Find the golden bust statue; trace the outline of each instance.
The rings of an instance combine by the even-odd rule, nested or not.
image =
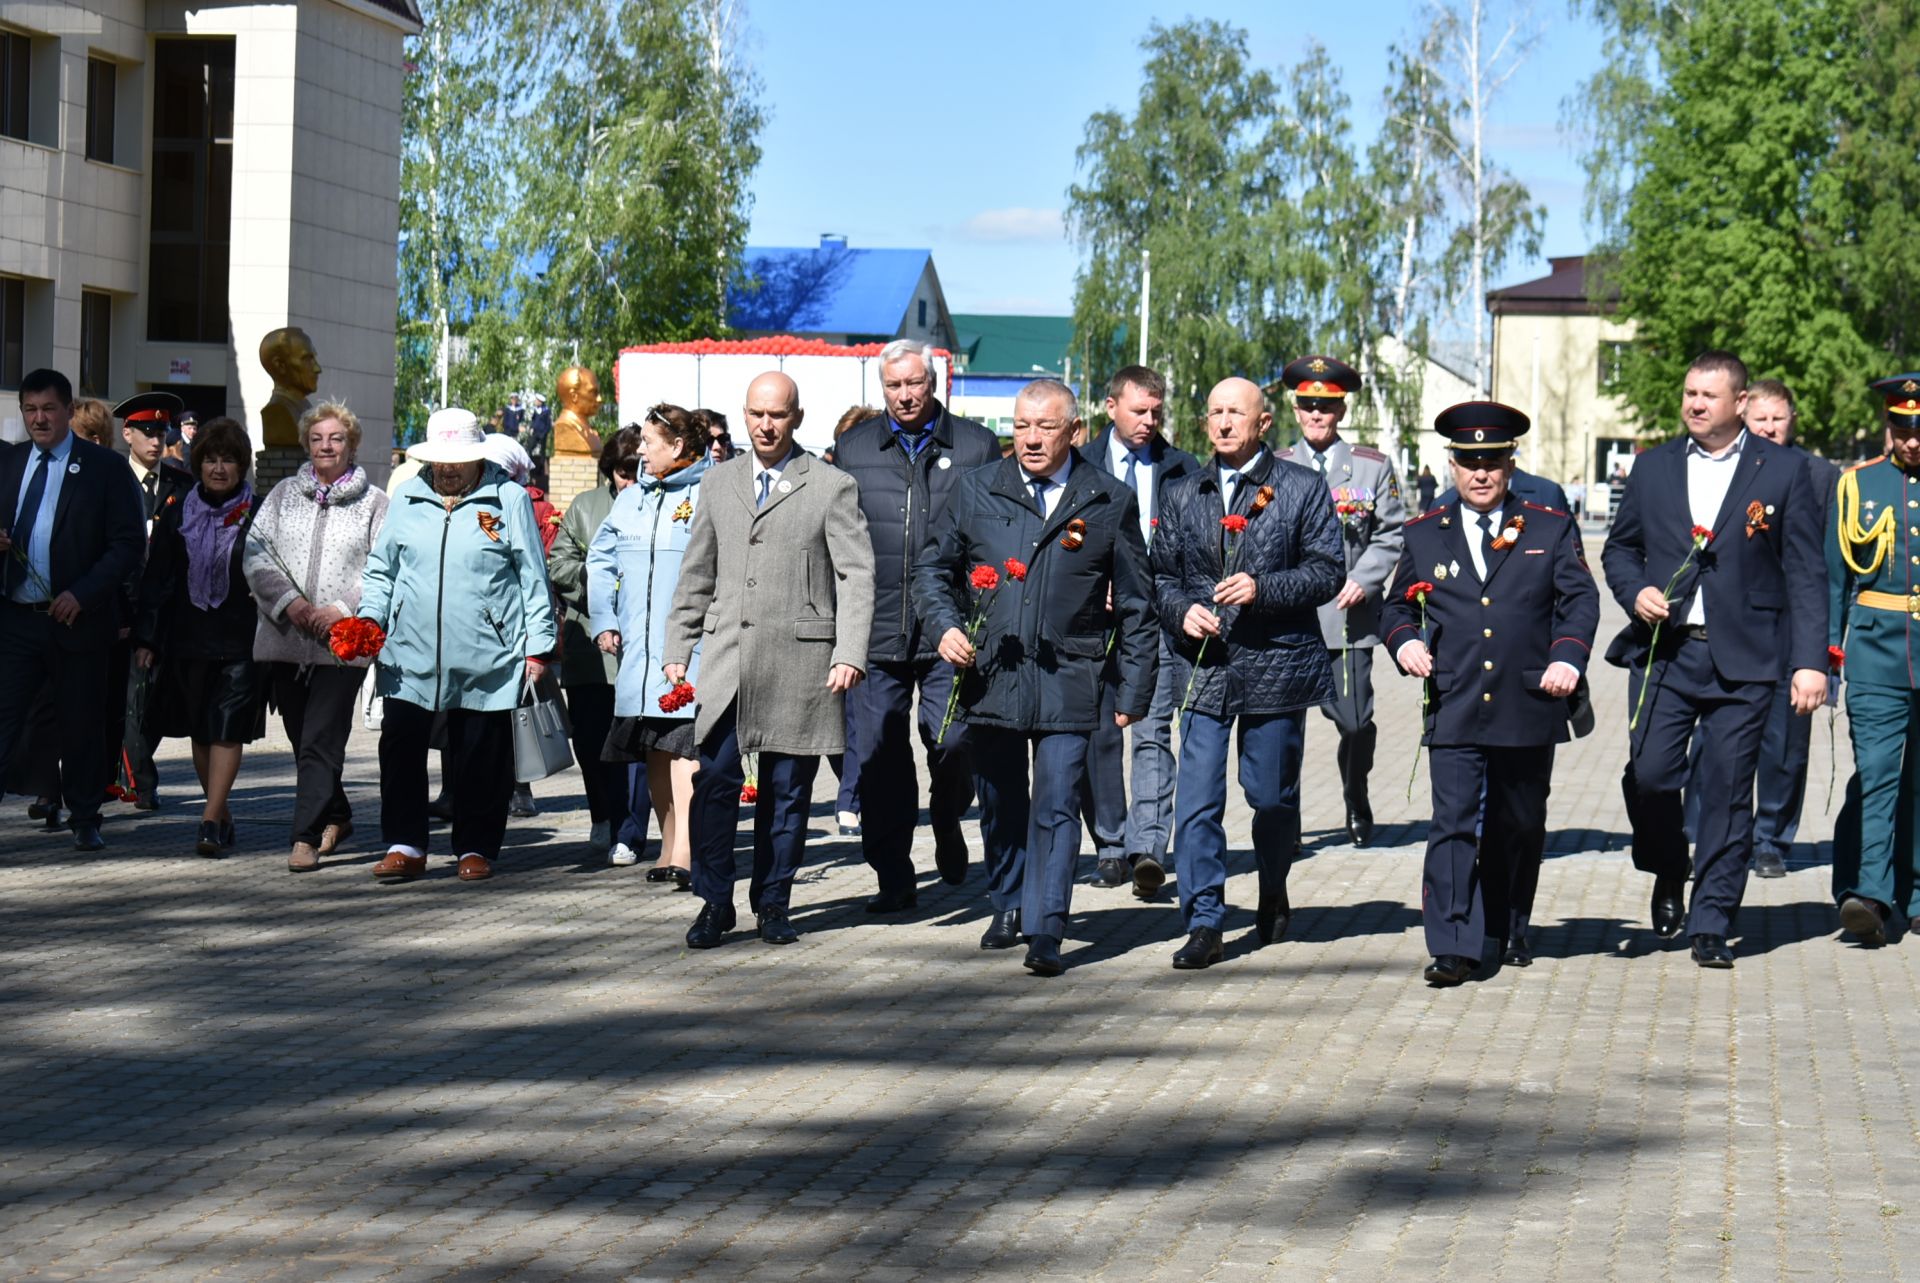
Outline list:
[[[555,398],[560,408],[552,421],[552,449],[555,456],[598,457],[603,443],[590,423],[602,407],[596,378],[589,368],[575,366],[567,369],[558,378]]]
[[[274,381],[273,394],[261,413],[264,444],[270,447],[299,447],[298,422],[310,405],[309,399],[317,389],[321,371],[311,339],[304,331],[295,326],[272,330],[262,339],[259,350],[260,363]]]

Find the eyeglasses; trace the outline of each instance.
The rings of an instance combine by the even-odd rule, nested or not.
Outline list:
[[[1344,406],[1344,400],[1316,397],[1300,397],[1294,401],[1297,408],[1308,413],[1332,413]]]

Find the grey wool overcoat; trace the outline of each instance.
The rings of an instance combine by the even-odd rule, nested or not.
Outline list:
[[[703,745],[730,704],[736,704],[739,750],[809,756],[844,752],[844,700],[826,689],[831,666],[845,663],[865,673],[874,597],[874,560],[854,479],[801,452],[791,456],[765,506],[755,508],[752,454],[744,453],[709,470],[702,487],[667,625],[663,664],[687,664],[696,641],[701,643],[696,733]]]

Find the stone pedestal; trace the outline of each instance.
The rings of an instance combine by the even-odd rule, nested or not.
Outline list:
[[[280,481],[295,474],[307,458],[305,451],[299,446],[268,446],[261,450],[255,457],[253,485],[256,494],[264,497]]]
[[[561,454],[553,457],[548,468],[547,499],[563,512],[578,495],[591,489],[600,483],[598,460],[588,455]]]

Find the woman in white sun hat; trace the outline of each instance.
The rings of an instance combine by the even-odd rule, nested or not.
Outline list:
[[[537,680],[557,639],[541,540],[527,491],[488,459],[482,426],[470,411],[448,407],[430,416],[425,440],[408,451],[423,470],[392,492],[389,513],[367,565],[358,615],[380,624],[388,638],[376,662],[376,689],[386,700],[380,747],[383,838],[389,850],[373,871],[381,880],[408,881],[425,874],[429,824],[427,758],[436,713],[445,711],[444,781],[453,816],[452,841],[461,881],[489,878],[503,838],[515,773],[510,716],[528,680]]]

